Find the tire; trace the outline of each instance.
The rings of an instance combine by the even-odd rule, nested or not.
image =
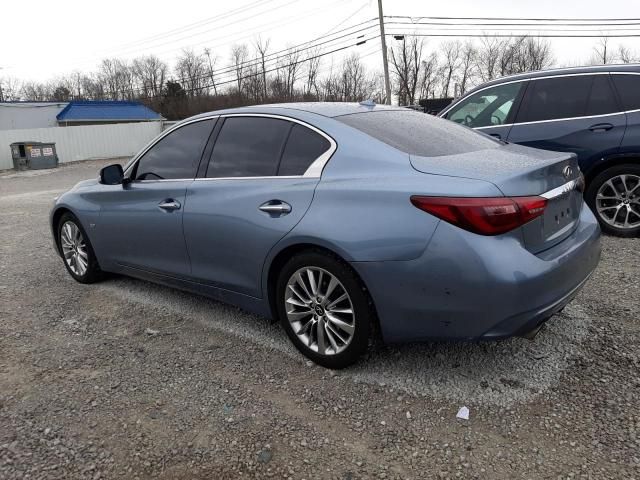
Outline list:
[[[57,226],[57,241],[63,262],[69,274],[77,281],[84,284],[89,284],[94,283],[102,279],[103,275],[88,237],[79,220],[72,213],[64,213],[60,219]]]
[[[321,251],[312,250],[294,255],[282,268],[277,279],[275,303],[279,319],[288,336],[299,351],[318,365],[333,369],[340,369],[350,366],[366,351],[375,319],[374,309],[364,286],[353,270],[342,260]],[[312,285],[309,271],[314,280]]]
[[[598,174],[590,183],[585,194],[585,200],[596,216],[603,231],[610,234],[623,237],[631,237],[640,235],[640,164],[624,164],[612,167]]]

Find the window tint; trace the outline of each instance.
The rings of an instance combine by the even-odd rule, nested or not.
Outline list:
[[[599,115],[613,113],[619,110],[611,86],[609,79],[609,75],[597,75],[592,77],[593,80],[587,108],[586,115]]]
[[[213,120],[206,120],[182,126],[164,137],[142,156],[136,167],[136,180],[181,179],[194,178],[206,143],[212,128]]]
[[[408,154],[431,157],[458,154],[499,147],[500,142],[488,136],[448,121],[427,114],[404,110],[384,110],[378,111],[340,116],[336,119]]]
[[[283,146],[291,126],[290,122],[278,119],[258,117],[230,117],[225,119],[224,123],[218,135],[207,172],[207,178],[222,177],[273,176],[277,174],[278,166]]]
[[[286,144],[278,172],[279,175],[303,175],[311,164],[326,151],[330,148],[330,143],[326,138],[310,129],[298,124],[294,124]]]
[[[538,80],[531,80],[526,97],[517,119],[518,122],[537,121],[585,116],[593,77],[581,75],[579,76],[554,78]]]
[[[635,110],[640,109],[640,75],[630,75],[612,74],[612,78],[621,100],[623,109],[626,110]]]
[[[500,125],[505,123],[517,96],[524,84],[523,82],[516,82],[489,88],[476,93],[463,100],[450,111],[447,113],[446,118],[453,121],[473,128]]]

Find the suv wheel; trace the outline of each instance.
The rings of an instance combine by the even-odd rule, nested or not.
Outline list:
[[[298,254],[291,258],[282,269],[277,282],[276,297],[278,315],[285,331],[298,350],[317,364],[334,369],[344,368],[356,362],[367,348],[374,317],[373,309],[365,289],[357,276],[349,266],[338,259],[319,251],[311,251]]]
[[[630,237],[640,234],[640,165],[627,164],[613,167],[602,172],[591,181],[585,195],[586,201],[598,218],[603,231],[617,236]]]

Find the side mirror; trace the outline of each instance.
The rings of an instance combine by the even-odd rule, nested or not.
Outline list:
[[[105,167],[100,170],[100,183],[107,185],[115,185],[122,184],[124,175],[122,166],[119,164],[113,164]]]

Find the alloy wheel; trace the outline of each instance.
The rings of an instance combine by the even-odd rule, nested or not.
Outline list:
[[[615,227],[623,229],[631,229],[640,226],[640,176],[628,174],[623,174],[611,178],[601,185],[596,195],[596,209],[601,219],[608,224]]]
[[[326,270],[315,267],[303,267],[295,272],[290,278],[287,284],[285,294],[285,307],[287,318],[295,334],[309,349],[323,355],[335,355],[345,350],[352,341],[355,330],[355,314],[351,298],[343,285],[336,277]]]
[[[89,264],[87,246],[84,238],[78,226],[73,221],[66,221],[63,225],[60,231],[60,239],[63,255],[66,263],[71,271],[76,275],[80,277],[84,276],[87,271]]]

